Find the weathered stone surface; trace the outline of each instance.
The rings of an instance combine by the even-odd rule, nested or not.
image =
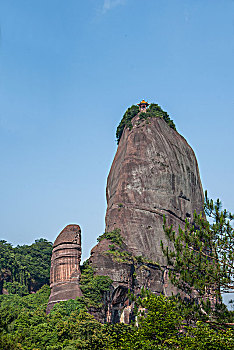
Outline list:
[[[51,293],[48,304],[47,309],[47,313],[50,312],[55,303],[66,300],[73,299],[82,295],[79,285],[80,273],[81,247],[81,228],[77,225],[67,225],[61,232],[58,236],[54,243],[53,248],[51,261],[50,280]]]
[[[98,274],[111,276],[115,290],[122,288],[125,292],[129,287],[137,294],[143,286],[150,288],[153,292],[168,295],[175,291],[167,279],[167,263],[160,246],[160,240],[167,244],[163,228],[163,215],[165,215],[169,224],[173,224],[174,227],[183,226],[186,218],[191,218],[194,211],[201,212],[203,208],[203,192],[196,158],[192,149],[184,138],[176,131],[169,127],[162,118],[152,118],[147,122],[140,122],[137,115],[133,120],[133,126],[132,130],[125,128],[118,147],[108,178],[106,194],[107,196],[106,231],[109,232],[119,227],[128,251],[135,256],[142,256],[160,264],[161,268],[148,264],[136,267],[129,264],[118,263],[109,255],[104,253],[108,248],[110,242],[103,240],[92,249],[90,260],[92,264],[97,270]],[[127,293],[122,292],[122,296],[114,305],[120,304],[114,309],[118,309],[118,316],[109,315],[109,320],[121,320],[123,314],[122,310],[126,311]],[[109,309],[114,307],[113,302]]]

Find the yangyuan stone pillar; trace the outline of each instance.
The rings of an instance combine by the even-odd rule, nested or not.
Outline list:
[[[79,285],[80,273],[81,247],[81,230],[79,225],[67,225],[61,232],[58,236],[54,243],[53,248],[51,261],[50,280],[51,293],[48,304],[47,309],[47,313],[49,313],[55,304],[61,301],[65,301],[71,299],[75,299],[82,295]]]

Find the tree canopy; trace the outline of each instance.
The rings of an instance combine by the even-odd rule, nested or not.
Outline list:
[[[9,243],[3,240],[0,241],[0,249],[1,253],[0,260],[0,294],[2,294],[2,289],[3,287],[12,293],[15,293],[23,295],[41,288],[45,284],[49,284],[50,272],[50,266],[52,250],[52,243],[47,241],[48,240],[42,238],[37,240],[32,245],[25,245],[14,247]]]
[[[172,283],[176,286],[192,299],[195,303],[208,312],[209,309],[214,310],[220,307],[221,299],[221,293],[227,293],[233,291],[234,287],[234,231],[232,223],[234,218],[233,214],[228,212],[226,209],[222,210],[222,206],[219,198],[215,203],[207,197],[207,191],[205,196],[204,213],[194,213],[192,221],[186,220],[184,228],[179,227],[178,233],[174,231],[172,226],[168,227],[164,217],[164,230],[168,239],[173,245],[172,249],[165,247],[161,241],[163,251],[167,258],[170,269],[170,276]]]
[[[139,115],[140,120],[147,120],[150,118],[162,118],[169,126],[175,130],[176,130],[176,128],[174,122],[170,119],[169,115],[157,104],[153,103],[151,104],[150,104],[146,112],[141,112]],[[132,105],[132,106],[128,108],[123,117],[120,123],[117,128],[116,135],[117,143],[119,143],[121,137],[125,127],[129,128],[131,131],[132,127],[132,120],[140,111],[139,107],[136,105]]]
[[[96,275],[88,260],[81,267],[80,285],[83,295],[75,300],[70,300],[56,304],[49,315],[45,315],[50,291],[48,284],[50,259],[52,247],[51,243],[43,239],[38,240],[30,246],[23,245],[15,247],[5,241],[0,242],[1,253],[0,262],[2,281],[9,294],[0,296],[0,350],[89,350],[132,350],[230,350],[234,349],[233,311],[229,311],[221,301],[221,292],[230,290],[233,286],[233,215],[226,210],[222,210],[220,201],[213,202],[206,197],[204,210],[207,215],[194,213],[193,222],[186,220],[184,228],[176,232],[164,222],[164,229],[169,241],[173,242],[174,248],[162,247],[170,265],[170,278],[189,298],[183,300],[177,296],[168,297],[153,294],[148,290],[142,289],[140,297],[132,296],[132,301],[135,305],[135,322],[131,324],[102,324],[88,312],[94,308],[101,312],[104,307],[104,295],[110,288],[112,282],[109,277]],[[125,257],[123,249],[124,241],[119,229],[110,232],[106,232],[97,239],[106,239],[110,241],[109,252],[118,252],[132,264],[148,264],[147,259],[130,255]],[[29,294],[32,284],[37,287],[45,283],[36,293]],[[215,305],[210,305],[213,299]]]
[[[128,350],[134,349],[143,350],[213,350],[232,350],[234,345],[233,331],[227,327],[215,328],[207,323],[200,321],[192,326],[187,326],[184,322],[183,310],[178,308],[176,301],[163,295],[157,296],[147,291],[142,291],[141,297],[136,300],[137,311],[137,324],[103,324],[97,321],[93,316],[88,313],[86,308],[79,298],[75,300],[69,300],[55,305],[48,316],[45,312],[49,294],[49,286],[43,286],[37,293],[21,297],[17,295],[0,295],[0,350],[78,350],[115,350],[119,349]]]

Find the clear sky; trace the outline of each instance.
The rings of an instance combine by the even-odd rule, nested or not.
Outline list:
[[[234,1],[229,0],[28,0],[0,0],[0,24],[1,28],[0,53],[0,237],[14,244],[29,244],[41,237],[53,241],[64,226],[70,223],[79,223],[82,229],[83,258],[87,258],[98,237],[104,230],[104,219],[106,206],[105,195],[106,179],[117,147],[115,139],[116,128],[126,109],[144,98],[150,102],[156,102],[166,110],[174,121],[178,130],[192,146],[198,159],[203,186],[212,198],[220,198],[227,209],[234,212],[233,165],[234,91]]]

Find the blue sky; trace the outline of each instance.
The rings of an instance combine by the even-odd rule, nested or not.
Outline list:
[[[117,147],[115,139],[116,128],[126,109],[143,98],[161,105],[175,122],[178,131],[184,136],[195,151],[198,160],[203,186],[215,200],[218,196],[228,210],[234,211],[233,166],[234,88],[234,1],[230,0],[75,0],[0,0],[0,157],[0,238],[16,244],[29,244],[41,237],[53,241],[64,226],[70,223],[79,223],[82,229],[83,258],[87,258],[98,237],[104,230],[104,219],[106,206],[105,195],[106,179]]]

